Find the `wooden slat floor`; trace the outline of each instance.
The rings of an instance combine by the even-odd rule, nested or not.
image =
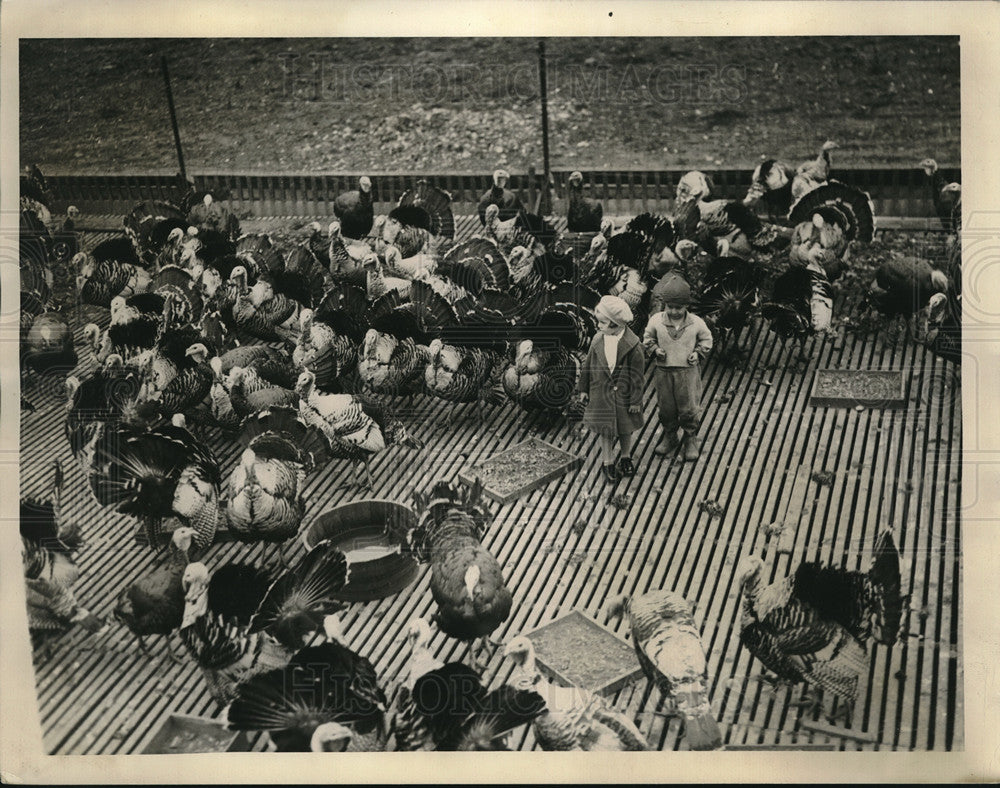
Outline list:
[[[714,353],[704,370],[704,451],[699,462],[657,458],[652,451],[658,437],[654,390],[645,390],[645,425],[636,437],[637,475],[611,490],[602,481],[595,437],[562,424],[543,432],[532,418],[510,404],[480,414],[473,405],[454,405],[424,396],[397,402],[398,412],[427,447],[418,453],[393,448],[373,460],[374,490],[363,493],[340,486],[352,470],[337,462],[309,480],[307,519],[340,503],[367,496],[408,502],[438,479],[456,480],[461,469],[535,434],[585,458],[582,467],[512,503],[498,507],[484,542],[499,559],[514,595],[513,615],[493,636],[503,641],[577,609],[627,637],[627,625],[607,621],[605,608],[614,595],[667,587],[694,601],[708,660],[712,704],[728,745],[745,747],[832,746],[839,749],[944,750],[963,749],[959,511],[961,468],[961,398],[951,367],[919,346],[852,333],[813,340],[807,372],[788,368],[789,354],[762,323],[749,327],[742,338],[753,349],[747,363],[725,363]],[[891,526],[903,556],[903,592],[912,595],[903,635],[894,647],[873,646],[870,668],[847,735],[810,730],[823,716],[794,706],[801,690],[770,686],[754,678],[762,668],[738,643],[740,600],[735,568],[745,555],[762,555],[771,578],[783,576],[805,559],[867,568],[876,534]],[[44,750],[52,754],[139,753],[168,714],[177,713],[217,717],[221,713],[191,661],[171,662],[163,642],[151,642],[152,659],[141,654],[128,631],[114,623],[101,635],[68,632],[53,643],[50,655],[35,651],[35,668]],[[66,508],[83,523],[87,543],[78,558],[83,573],[75,591],[89,609],[109,616],[119,590],[158,561],[152,551],[133,543],[134,521],[96,505],[63,437],[63,389],[28,382],[23,391],[38,409],[22,416],[20,471],[23,497],[49,494],[52,460],[59,457],[67,473]],[[351,605],[344,617],[351,646],[373,661],[388,689],[405,668],[403,637],[409,619],[433,612],[425,568],[406,592],[381,601]],[[827,367],[904,370],[909,384],[906,410],[814,408],[807,403],[815,369]],[[642,679],[611,697],[659,749],[684,749],[679,722],[656,713],[663,703]],[[209,564],[261,556],[261,548],[229,543],[213,546],[204,560]],[[211,442],[227,476],[237,458],[237,450],[212,433]],[[438,634],[432,644],[440,659],[462,658],[464,647]],[[505,680],[512,668],[497,653],[489,663],[486,681]],[[761,526],[784,521],[787,530],[768,540]],[[458,236],[471,235],[479,222],[462,216]],[[527,729],[516,743],[523,750],[535,746]],[[97,244],[107,233],[87,233],[86,244]],[[712,517],[704,502],[716,502],[723,514]],[[616,492],[627,499],[622,509],[610,502]],[[266,749],[265,737],[254,737],[254,749]],[[815,475],[822,470],[833,474],[829,483]]]

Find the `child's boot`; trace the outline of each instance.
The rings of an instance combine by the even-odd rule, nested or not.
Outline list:
[[[663,426],[659,443],[654,449],[654,454],[662,456],[669,455],[676,451],[680,445],[676,426],[672,428]]]
[[[685,442],[684,459],[693,461],[698,459],[700,455],[700,440],[696,434],[689,433],[685,433]]]

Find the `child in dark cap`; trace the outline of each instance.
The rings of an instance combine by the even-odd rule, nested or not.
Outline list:
[[[618,482],[621,477],[634,475],[635,468],[631,458],[632,435],[642,424],[642,398],[645,380],[644,376],[645,358],[639,338],[627,327],[634,317],[625,301],[615,296],[603,296],[595,309],[599,328],[582,366],[578,388],[580,399],[586,406],[583,424],[600,435],[604,475],[609,482]],[[615,442],[620,446],[621,457],[615,464]]]
[[[659,455],[667,455],[678,449],[682,441],[678,436],[678,430],[683,429],[684,457],[688,460],[696,460],[700,454],[700,440],[697,435],[702,417],[701,399],[702,387],[699,365],[712,348],[712,335],[704,321],[687,309],[691,299],[690,287],[684,279],[675,273],[667,273],[654,288],[653,297],[663,303],[663,311],[654,313],[649,319],[644,333],[643,344],[655,357],[654,382],[657,392],[659,417],[662,427],[661,439],[654,451]]]

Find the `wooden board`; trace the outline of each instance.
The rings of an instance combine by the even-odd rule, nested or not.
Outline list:
[[[579,456],[563,450],[537,437],[531,438],[464,470],[459,475],[460,480],[471,486],[478,479],[482,482],[484,493],[500,503],[508,503],[542,486],[568,472],[579,468],[583,461]]]

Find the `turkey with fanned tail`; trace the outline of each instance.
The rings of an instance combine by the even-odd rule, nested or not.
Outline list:
[[[325,642],[300,648],[285,666],[255,675],[237,687],[234,696],[225,711],[226,725],[231,730],[266,731],[279,752],[305,752],[319,750],[317,735],[322,727],[334,724],[347,730],[347,735],[340,731],[341,748],[362,751],[384,750],[388,731],[386,712],[387,701],[372,663],[344,644],[339,618],[331,614],[322,625],[326,633]]]
[[[781,680],[796,682],[806,681],[831,693],[844,703],[841,713],[850,718],[863,676],[868,672],[868,654],[864,643],[870,638],[887,646],[893,645],[898,637],[905,600],[901,593],[899,555],[890,530],[885,530],[878,538],[871,567],[867,572],[856,572],[811,562],[801,564],[794,574],[765,587],[762,580],[763,562],[758,558],[747,559],[739,576],[744,600],[740,636],[741,643]],[[815,695],[809,705],[816,707],[819,701]]]

